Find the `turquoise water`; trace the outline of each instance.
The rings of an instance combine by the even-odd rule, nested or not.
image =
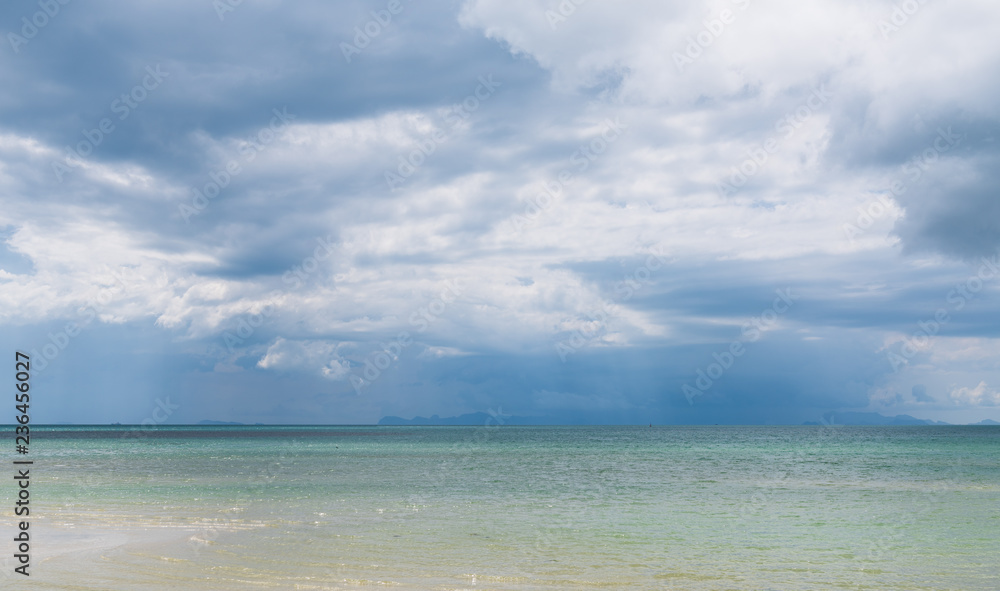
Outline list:
[[[666,589],[716,590],[895,589],[1000,590],[1000,427],[495,427],[160,427],[139,437],[123,437],[126,427],[37,428],[33,434],[33,586],[42,589],[362,589],[375,585],[398,589]],[[12,487],[4,486],[4,532],[13,532]]]

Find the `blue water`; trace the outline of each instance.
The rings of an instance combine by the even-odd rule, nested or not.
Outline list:
[[[495,427],[162,427],[138,434],[126,427],[56,427],[34,429],[32,443],[38,560],[30,583],[46,589],[365,589],[375,585],[398,589],[900,589],[1000,590],[1000,427]],[[3,531],[12,531],[13,516],[7,509]],[[6,486],[4,507],[11,507],[13,488]]]

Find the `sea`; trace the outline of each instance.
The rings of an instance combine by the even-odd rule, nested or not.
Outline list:
[[[1,588],[59,590],[327,590],[350,589],[438,590],[668,589],[687,590],[1000,590],[1000,426],[843,426],[493,426],[172,426],[95,426],[31,427],[30,578],[15,573],[14,467],[3,478]]]

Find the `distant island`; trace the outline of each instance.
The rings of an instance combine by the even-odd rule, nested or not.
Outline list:
[[[435,414],[429,417],[417,416],[411,419],[406,419],[396,416],[385,416],[376,424],[382,426],[453,426],[508,425],[559,425],[576,424],[549,416],[533,417],[499,415],[499,419],[488,413],[478,412],[449,417],[441,417]],[[825,423],[810,420],[801,424],[808,425],[883,426],[946,426],[951,424],[946,422],[920,419],[907,415],[886,416],[875,412],[830,412],[823,416]],[[1000,425],[997,421],[986,419],[974,425]]]
[[[832,425],[843,425],[858,426],[865,425],[888,426],[896,425],[901,426],[935,425],[939,426],[952,425],[946,422],[920,419],[907,415],[885,416],[878,413],[850,412],[834,412],[824,415],[825,424]],[[1000,422],[988,419],[976,423],[972,423],[968,425],[987,426],[993,426],[1000,425]],[[809,421],[803,425],[818,425],[822,423]]]
[[[873,412],[832,412],[824,415],[825,424],[834,425],[862,426],[866,425],[881,426],[907,426],[930,425],[949,425],[949,423],[937,421],[920,419],[907,415],[886,416]],[[820,425],[820,422],[807,421],[803,425]]]
[[[386,426],[428,425],[445,426],[510,425],[542,425],[563,424],[559,421],[555,421],[550,417],[534,417],[510,416],[501,414],[496,415],[480,412],[442,418],[435,414],[428,418],[419,416],[409,419],[405,419],[395,416],[387,416],[378,421],[377,425]]]
[[[196,424],[204,426],[244,426],[247,424],[240,422],[231,422],[211,420],[201,420]],[[265,425],[262,423],[255,423],[254,426]]]

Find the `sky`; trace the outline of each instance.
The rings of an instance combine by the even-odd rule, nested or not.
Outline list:
[[[34,423],[373,423],[382,418],[491,412],[571,423],[802,423],[831,411],[874,412],[961,423],[1000,418],[1000,147],[996,142],[1000,121],[1000,6],[993,1],[737,0],[694,2],[579,0],[316,1],[158,0],[131,2],[44,0],[0,5],[0,345],[31,355]]]

